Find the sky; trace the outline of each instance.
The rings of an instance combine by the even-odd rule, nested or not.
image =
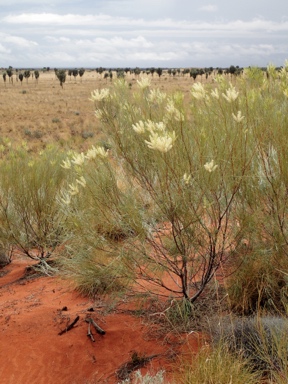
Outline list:
[[[96,68],[101,66],[107,68],[138,67],[142,68],[155,67],[169,68],[214,67],[228,67],[232,65],[243,67],[252,66],[283,65],[288,57],[288,0],[175,0],[4,0],[0,0],[0,67],[27,68],[40,68],[48,66],[52,68]]]

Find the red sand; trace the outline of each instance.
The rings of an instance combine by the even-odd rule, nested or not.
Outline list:
[[[160,369],[165,369],[170,380],[172,376],[171,371],[177,366],[168,356],[172,351],[179,355],[179,345],[168,345],[158,340],[149,340],[147,333],[148,326],[143,324],[142,319],[126,314],[120,313],[116,310],[109,314],[105,314],[102,308],[96,308],[96,303],[80,295],[71,289],[63,280],[53,277],[44,277],[27,280],[20,279],[24,274],[27,260],[15,260],[10,264],[0,271],[9,272],[0,278],[0,330],[1,334],[0,353],[0,376],[2,384],[69,384],[118,383],[115,373],[120,366],[130,360],[132,351],[146,355],[161,354],[148,363],[145,371],[156,372]],[[103,337],[93,331],[95,339],[94,344],[87,336],[87,330],[88,326],[85,319],[88,314],[107,332]],[[60,336],[58,333],[74,320],[79,314],[80,318],[74,328]],[[197,338],[193,335],[188,337],[190,346],[189,351],[197,349]],[[94,304],[95,312],[88,311]],[[68,311],[60,310],[67,306]],[[184,335],[183,340],[188,338]]]

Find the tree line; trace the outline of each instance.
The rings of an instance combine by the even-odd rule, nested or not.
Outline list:
[[[138,67],[134,68],[129,67],[121,68],[111,68],[99,67],[95,68],[96,73],[102,76],[103,73],[103,78],[112,80],[115,75],[118,78],[124,78],[128,73],[131,75],[133,74],[137,77],[142,74],[151,75],[158,75],[159,80],[164,73],[169,75],[170,77],[181,76],[187,76],[187,75],[195,81],[200,78],[202,82],[203,77],[207,79],[212,74],[217,75],[217,74],[221,75],[240,76],[243,72],[244,68],[238,66],[230,65],[230,67],[224,68],[219,67],[189,68],[163,68],[159,67],[141,68]],[[13,75],[16,74],[16,81],[20,81],[22,86],[23,79],[26,78],[27,84],[30,77],[35,78],[37,84],[40,74],[39,70],[27,69],[23,70],[15,69],[11,66],[9,66],[2,75],[5,85],[8,77],[8,81],[13,84]],[[81,80],[85,72],[85,68],[63,69],[54,68],[54,72],[56,77],[59,81],[61,87],[63,88],[63,84],[65,83],[67,74],[71,79],[73,75],[75,82],[78,75]],[[42,67],[42,72],[50,72],[50,67]],[[268,75],[266,66],[260,69]],[[275,69],[280,71],[281,67]]]

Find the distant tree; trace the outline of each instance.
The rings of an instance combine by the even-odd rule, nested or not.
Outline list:
[[[36,82],[37,84],[38,82],[39,75],[40,75],[38,70],[35,70],[34,73],[35,78]]]
[[[104,80],[105,78],[107,83],[107,79],[109,78],[109,73],[107,72],[105,72],[104,76]]]
[[[159,67],[159,68],[156,69],[156,73],[158,74],[159,78],[159,80],[163,72],[163,69]]]
[[[6,71],[7,74],[9,78],[9,83],[10,81],[13,85],[13,69],[10,65],[9,67]]]
[[[113,73],[111,69],[109,72],[110,81],[112,81],[113,75]]]
[[[204,71],[206,80],[207,80],[209,76],[212,72],[210,69],[211,68],[206,67],[205,69],[204,67]]]
[[[21,83],[21,87],[22,86],[23,78],[24,78],[23,73],[20,73],[19,76],[18,76]]]
[[[78,75],[79,74],[78,69],[75,68],[72,72],[72,73],[74,77],[75,82],[76,82],[76,78]]]
[[[235,75],[238,76],[242,74],[243,72],[243,68],[241,68],[238,66],[236,66],[236,70]]]
[[[134,69],[134,73],[136,77],[140,75],[141,73],[141,71],[139,67],[137,67]]]
[[[189,73],[190,74],[190,78],[191,76],[194,80],[195,81],[199,73],[198,69],[194,68],[192,68]]]
[[[30,76],[31,75],[30,70],[25,70],[24,72],[24,76],[28,84],[28,80]]]
[[[85,71],[85,69],[84,68],[80,68],[79,71],[79,75],[82,82],[82,76],[84,75]]]
[[[125,74],[124,70],[123,70],[119,68],[116,70],[117,78],[125,78]]]
[[[175,69],[173,69],[172,72],[173,77],[175,77],[176,73],[177,75],[177,70]]]
[[[189,73],[190,73],[190,69],[188,68],[184,68],[183,70],[183,74],[184,76]]]
[[[202,77],[205,73],[203,68],[201,68],[198,70],[198,74],[201,76],[201,80],[202,82]]]
[[[155,72],[156,71],[154,67],[152,67],[151,69],[150,67],[150,72],[152,75],[153,78]]]
[[[6,77],[7,75],[5,71],[2,76],[3,76],[3,80],[6,86]]]
[[[105,68],[101,67],[97,68],[96,67],[96,72],[100,74],[101,76],[102,74],[105,70]]]
[[[230,76],[235,75],[237,69],[236,68],[234,65],[231,65],[228,70],[228,73],[232,75]]]
[[[60,85],[63,89],[63,84],[65,83],[66,79],[66,70],[62,69],[63,70],[58,70],[55,72],[58,79],[60,83]]]
[[[68,71],[69,78],[70,76],[70,80],[71,82],[71,77],[73,73],[73,72],[70,68]]]
[[[218,68],[217,71],[217,72],[219,75],[223,75],[223,69],[222,68]]]

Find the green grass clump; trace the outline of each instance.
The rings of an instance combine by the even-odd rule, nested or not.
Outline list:
[[[86,249],[86,252],[83,248],[78,250],[78,253],[73,252],[73,258],[65,258],[63,254],[59,261],[59,263],[62,270],[62,275],[68,277],[74,281],[75,287],[80,293],[91,298],[101,295],[109,294],[110,296],[114,294],[119,294],[124,291],[127,285],[126,280],[121,278],[121,265],[111,257],[103,252],[98,251],[94,252],[90,250]]]
[[[235,357],[240,356],[249,361],[249,365],[254,372],[260,373],[262,377],[268,377],[272,380],[276,376],[287,375],[288,351],[287,341],[288,331],[288,324],[287,319],[280,317],[267,316],[265,317],[257,317],[238,319],[233,320],[229,319],[219,321],[218,326],[214,325],[212,329],[214,343],[218,343],[226,345],[230,353],[234,354]]]
[[[277,313],[286,313],[288,302],[288,282],[287,277],[284,272],[288,269],[287,257],[276,258],[269,252],[261,250],[259,252],[249,253],[240,259],[241,264],[231,276],[227,280],[227,290],[229,297],[229,302],[232,310],[236,313],[243,315],[249,315],[254,314],[260,311],[265,311]]]
[[[260,375],[253,371],[249,362],[249,361],[240,355],[236,356],[232,353],[229,350],[225,344],[220,344],[213,348],[205,346],[196,354],[192,356],[190,360],[182,362],[181,373],[178,379],[177,376],[177,383],[186,384],[254,384],[259,382]]]

